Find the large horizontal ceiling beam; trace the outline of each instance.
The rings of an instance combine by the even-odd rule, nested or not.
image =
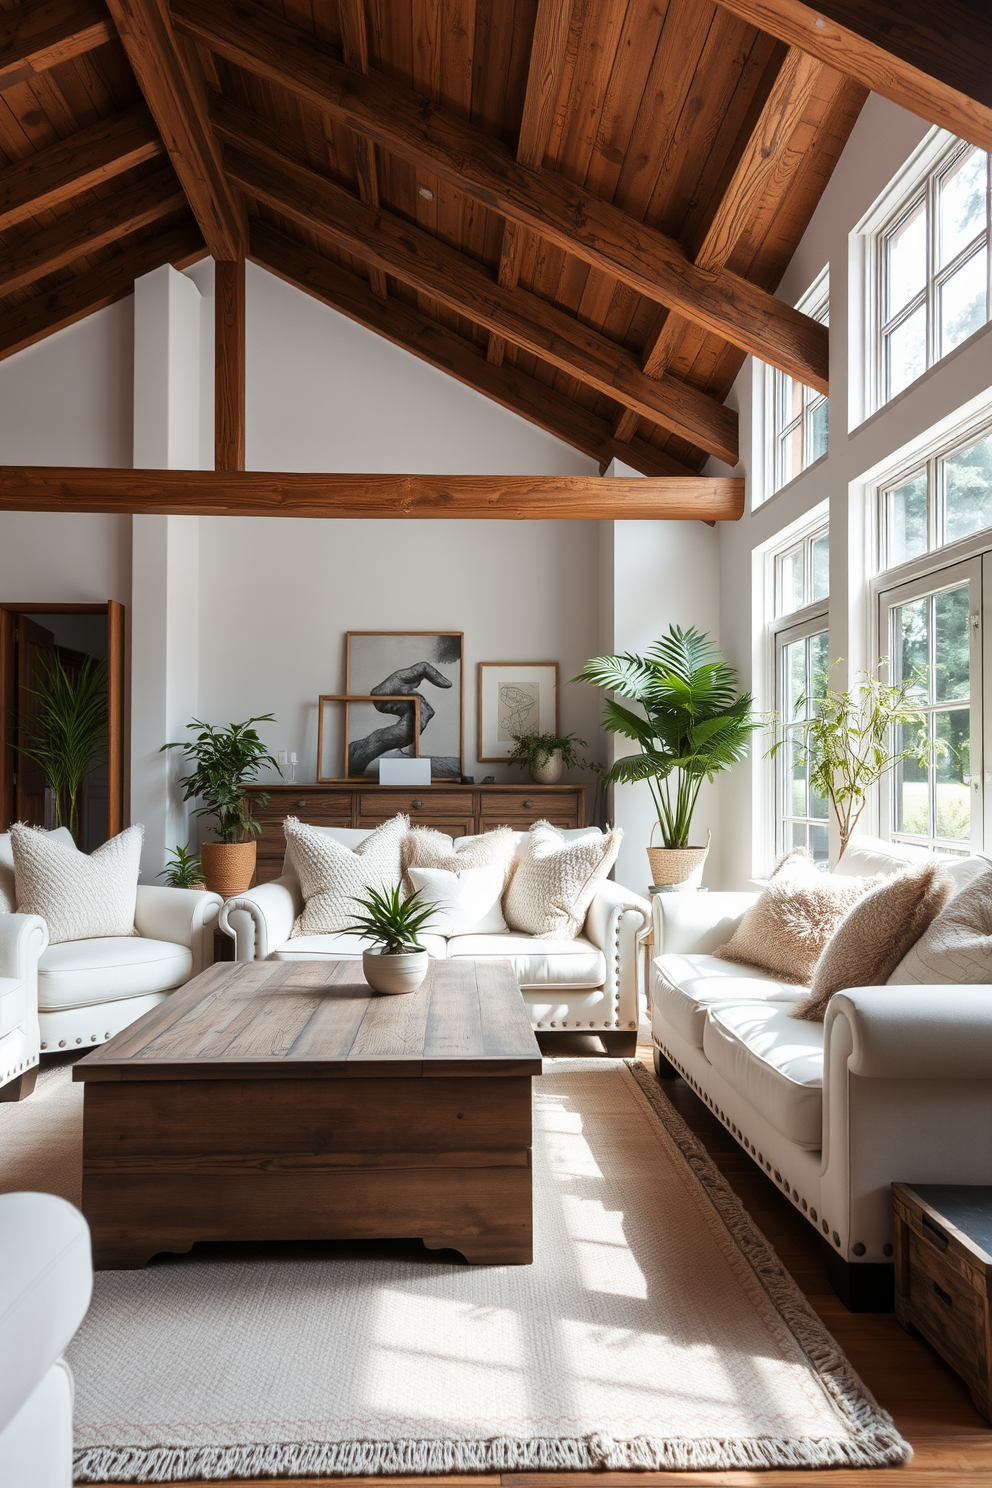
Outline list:
[[[738,460],[737,414],[702,392],[667,376],[657,381],[642,373],[633,354],[532,293],[502,289],[485,269],[439,239],[397,217],[364,206],[347,191],[280,154],[261,153],[250,135],[236,133],[241,148],[227,151],[225,162],[229,175],[250,197],[265,204],[338,247],[345,249],[617,401],[733,465]]]
[[[36,0],[0,13],[0,92],[112,40],[117,35],[102,0]]]
[[[0,171],[0,232],[27,219],[162,153],[164,148],[153,120],[144,106],[138,106],[121,115],[99,122]]]
[[[544,383],[511,366],[489,364],[482,349],[399,298],[392,297],[387,307],[376,297],[365,280],[257,219],[251,221],[250,255],[254,261],[296,287],[495,402],[578,449],[603,466],[618,458],[648,476],[692,476],[696,473],[645,441],[635,439],[628,445],[613,440],[609,424]]]
[[[717,0],[720,5],[742,19],[800,49],[910,111],[992,152],[992,15],[986,5],[957,0],[829,0],[814,6],[799,0]]]
[[[174,0],[173,14],[178,27],[235,64],[292,93],[407,160],[658,303],[673,307],[706,329],[822,391],[828,390],[828,341],[824,327],[728,270],[712,273],[697,268],[679,244],[554,172],[534,172],[519,164],[505,144],[375,71],[363,76],[338,61],[333,51],[305,32],[256,5],[222,3],[218,0]]]
[[[0,510],[277,517],[414,519],[609,520],[736,520],[743,510],[743,481],[732,478],[604,478],[592,476],[461,476],[237,472],[0,466]]]

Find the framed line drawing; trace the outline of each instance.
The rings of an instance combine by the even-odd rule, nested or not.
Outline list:
[[[513,747],[513,736],[526,733],[556,734],[559,729],[558,698],[559,666],[557,662],[533,663],[483,662],[478,664],[478,758],[480,762],[496,762],[507,759]]]
[[[419,699],[419,755],[432,757],[432,778],[459,780],[464,770],[463,632],[362,632],[346,633],[346,693],[382,698],[387,695]],[[373,757],[362,772],[374,778],[377,768]],[[415,750],[409,746],[400,752],[413,756]]]
[[[419,696],[407,694],[342,694],[318,696],[317,784],[368,778],[370,763],[376,766],[382,757],[419,757],[420,701]],[[335,720],[328,705],[339,705],[344,711]],[[331,761],[339,761],[337,770]]]

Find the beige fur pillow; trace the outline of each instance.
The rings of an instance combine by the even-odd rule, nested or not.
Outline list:
[[[370,888],[380,890],[400,885],[400,844],[409,827],[408,817],[399,815],[374,829],[354,850],[292,816],[285,819],[284,831],[292,864],[298,876],[305,904],[293,927],[292,937],[338,933],[350,926],[362,911],[354,899],[367,893]]]
[[[544,820],[534,825],[520,844],[515,868],[504,898],[504,915],[511,929],[543,939],[574,939],[582,931],[587,911],[599,884],[606,878],[617,856],[623,833],[618,827],[604,834],[593,832],[580,838],[569,839],[557,828]]]
[[[947,984],[972,985],[992,982],[992,868],[977,863],[959,860],[951,869],[960,886],[947,905],[905,955],[888,979],[888,985],[908,985]]]
[[[791,1016],[808,1021],[822,1021],[832,994],[847,988],[884,985],[899,963],[945,906],[953,893],[954,883],[939,861],[932,860],[899,873],[863,896],[844,917],[826,947],[816,967],[809,996],[793,1010]]]
[[[767,887],[743,917],[730,940],[714,952],[717,957],[761,969],[789,982],[808,986],[820,956],[842,918],[864,894],[884,880],[882,874],[864,878],[820,873],[805,850],[791,853],[777,863]]]
[[[512,828],[503,826],[471,839],[455,850],[453,838],[432,828],[414,827],[405,836],[401,845],[401,863],[404,888],[409,894],[414,889],[408,872],[412,868],[442,870],[455,874],[467,869],[499,867],[506,878],[512,863],[516,847],[515,833]]]

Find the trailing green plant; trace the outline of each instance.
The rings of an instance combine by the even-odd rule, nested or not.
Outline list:
[[[877,672],[887,665],[888,658],[881,659],[875,672],[858,671],[853,687],[842,692],[829,688],[829,672],[815,674],[811,691],[804,691],[795,704],[797,722],[777,721],[780,736],[767,752],[773,758],[784,746],[792,750],[793,767],[808,768],[810,791],[829,802],[839,828],[841,858],[864,810],[870,789],[901,762],[909,759],[926,773],[934,760],[949,753],[947,741],[929,738],[926,716],[913,697],[922,687],[926,696],[929,669],[923,666],[898,683],[883,682]]]
[[[592,658],[574,680],[590,683],[638,704],[640,714],[611,698],[604,703],[604,729],[637,743],[638,752],[618,759],[602,776],[603,784],[648,782],[665,848],[688,847],[692,818],[702,781],[727,770],[745,757],[750,737],[761,721],[752,711],[751,693],[737,693],[737,674],[702,631],[671,626],[667,635],[650,647],[644,656],[630,653]]]
[[[71,672],[57,651],[42,663],[39,686],[29,690],[38,701],[37,711],[20,721],[24,737],[15,747],[41,769],[52,796],[55,826],[67,826],[76,840],[79,828],[79,796],[84,776],[106,760],[108,721],[107,682],[107,661],[87,656],[79,667]]]
[[[204,884],[205,880],[198,854],[190,852],[188,844],[184,846],[178,845],[167,858],[166,867],[157,876],[164,878],[167,886],[186,889],[197,887]]]
[[[545,734],[526,733],[512,735],[513,748],[508,757],[508,763],[531,767],[541,767],[548,762],[555,753],[560,753],[564,769],[585,768],[588,762],[578,754],[578,747],[587,748],[587,743],[572,733],[562,736],[551,733]]]
[[[423,950],[418,938],[419,933],[435,912],[436,903],[422,901],[420,890],[404,899],[398,886],[393,886],[380,891],[371,888],[365,897],[353,896],[352,901],[367,912],[356,917],[354,923],[347,926],[343,933],[359,934],[381,946],[383,955],[396,955]]]
[[[185,727],[198,731],[192,740],[164,744],[160,752],[178,748],[193,766],[192,772],[178,782],[184,787],[183,802],[199,799],[203,802],[192,814],[216,818],[215,833],[224,842],[237,842],[261,831],[260,824],[251,817],[244,788],[265,767],[272,767],[281,775],[279,764],[266,748],[253,725],[259,722],[276,721],[271,713],[222,728],[194,720]],[[256,798],[261,806],[269,800],[269,794],[261,791]]]

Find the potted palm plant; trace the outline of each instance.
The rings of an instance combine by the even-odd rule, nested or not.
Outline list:
[[[423,902],[420,890],[403,900],[399,887],[393,886],[380,890],[370,889],[365,897],[354,897],[352,901],[365,911],[342,933],[354,933],[372,941],[378,949],[363,952],[363,971],[370,986],[379,993],[394,994],[413,992],[422,984],[428,968],[429,954],[420,944],[418,934],[435,912],[436,904]]]
[[[36,711],[22,720],[23,739],[15,747],[39,767],[51,794],[55,827],[67,826],[78,844],[79,833],[79,799],[84,776],[106,758],[108,718],[106,661],[87,656],[76,670],[71,672],[57,651],[44,665],[38,688],[32,690],[37,702]]]
[[[276,721],[271,713],[219,728],[194,719],[186,728],[196,731],[194,739],[162,745],[162,751],[179,748],[194,768],[179,781],[184,788],[183,801],[202,800],[193,815],[215,818],[214,830],[219,840],[201,844],[200,860],[207,889],[229,898],[249,888],[255,871],[257,833],[262,829],[251,816],[244,788],[266,766],[282,773],[276,759],[268,752],[253,725],[259,722]],[[256,799],[263,806],[270,797],[260,792]]]
[[[639,713],[610,698],[605,704],[604,723],[606,730],[637,743],[639,752],[618,759],[602,778],[605,784],[645,781],[650,789],[657,819],[652,831],[660,829],[663,848],[647,848],[653,885],[684,884],[703,864],[709,847],[690,844],[692,819],[701,785],[745,757],[750,736],[761,720],[752,712],[752,696],[737,691],[737,674],[703,632],[674,626],[642,656],[630,653],[592,658],[574,680],[591,683],[637,704]]]
[[[584,767],[585,761],[578,755],[577,746],[586,747],[586,741],[579,739],[573,734],[561,736],[553,734],[524,733],[512,735],[513,747],[508,757],[509,763],[528,767],[531,779],[534,783],[550,785],[557,783],[565,769]]]

